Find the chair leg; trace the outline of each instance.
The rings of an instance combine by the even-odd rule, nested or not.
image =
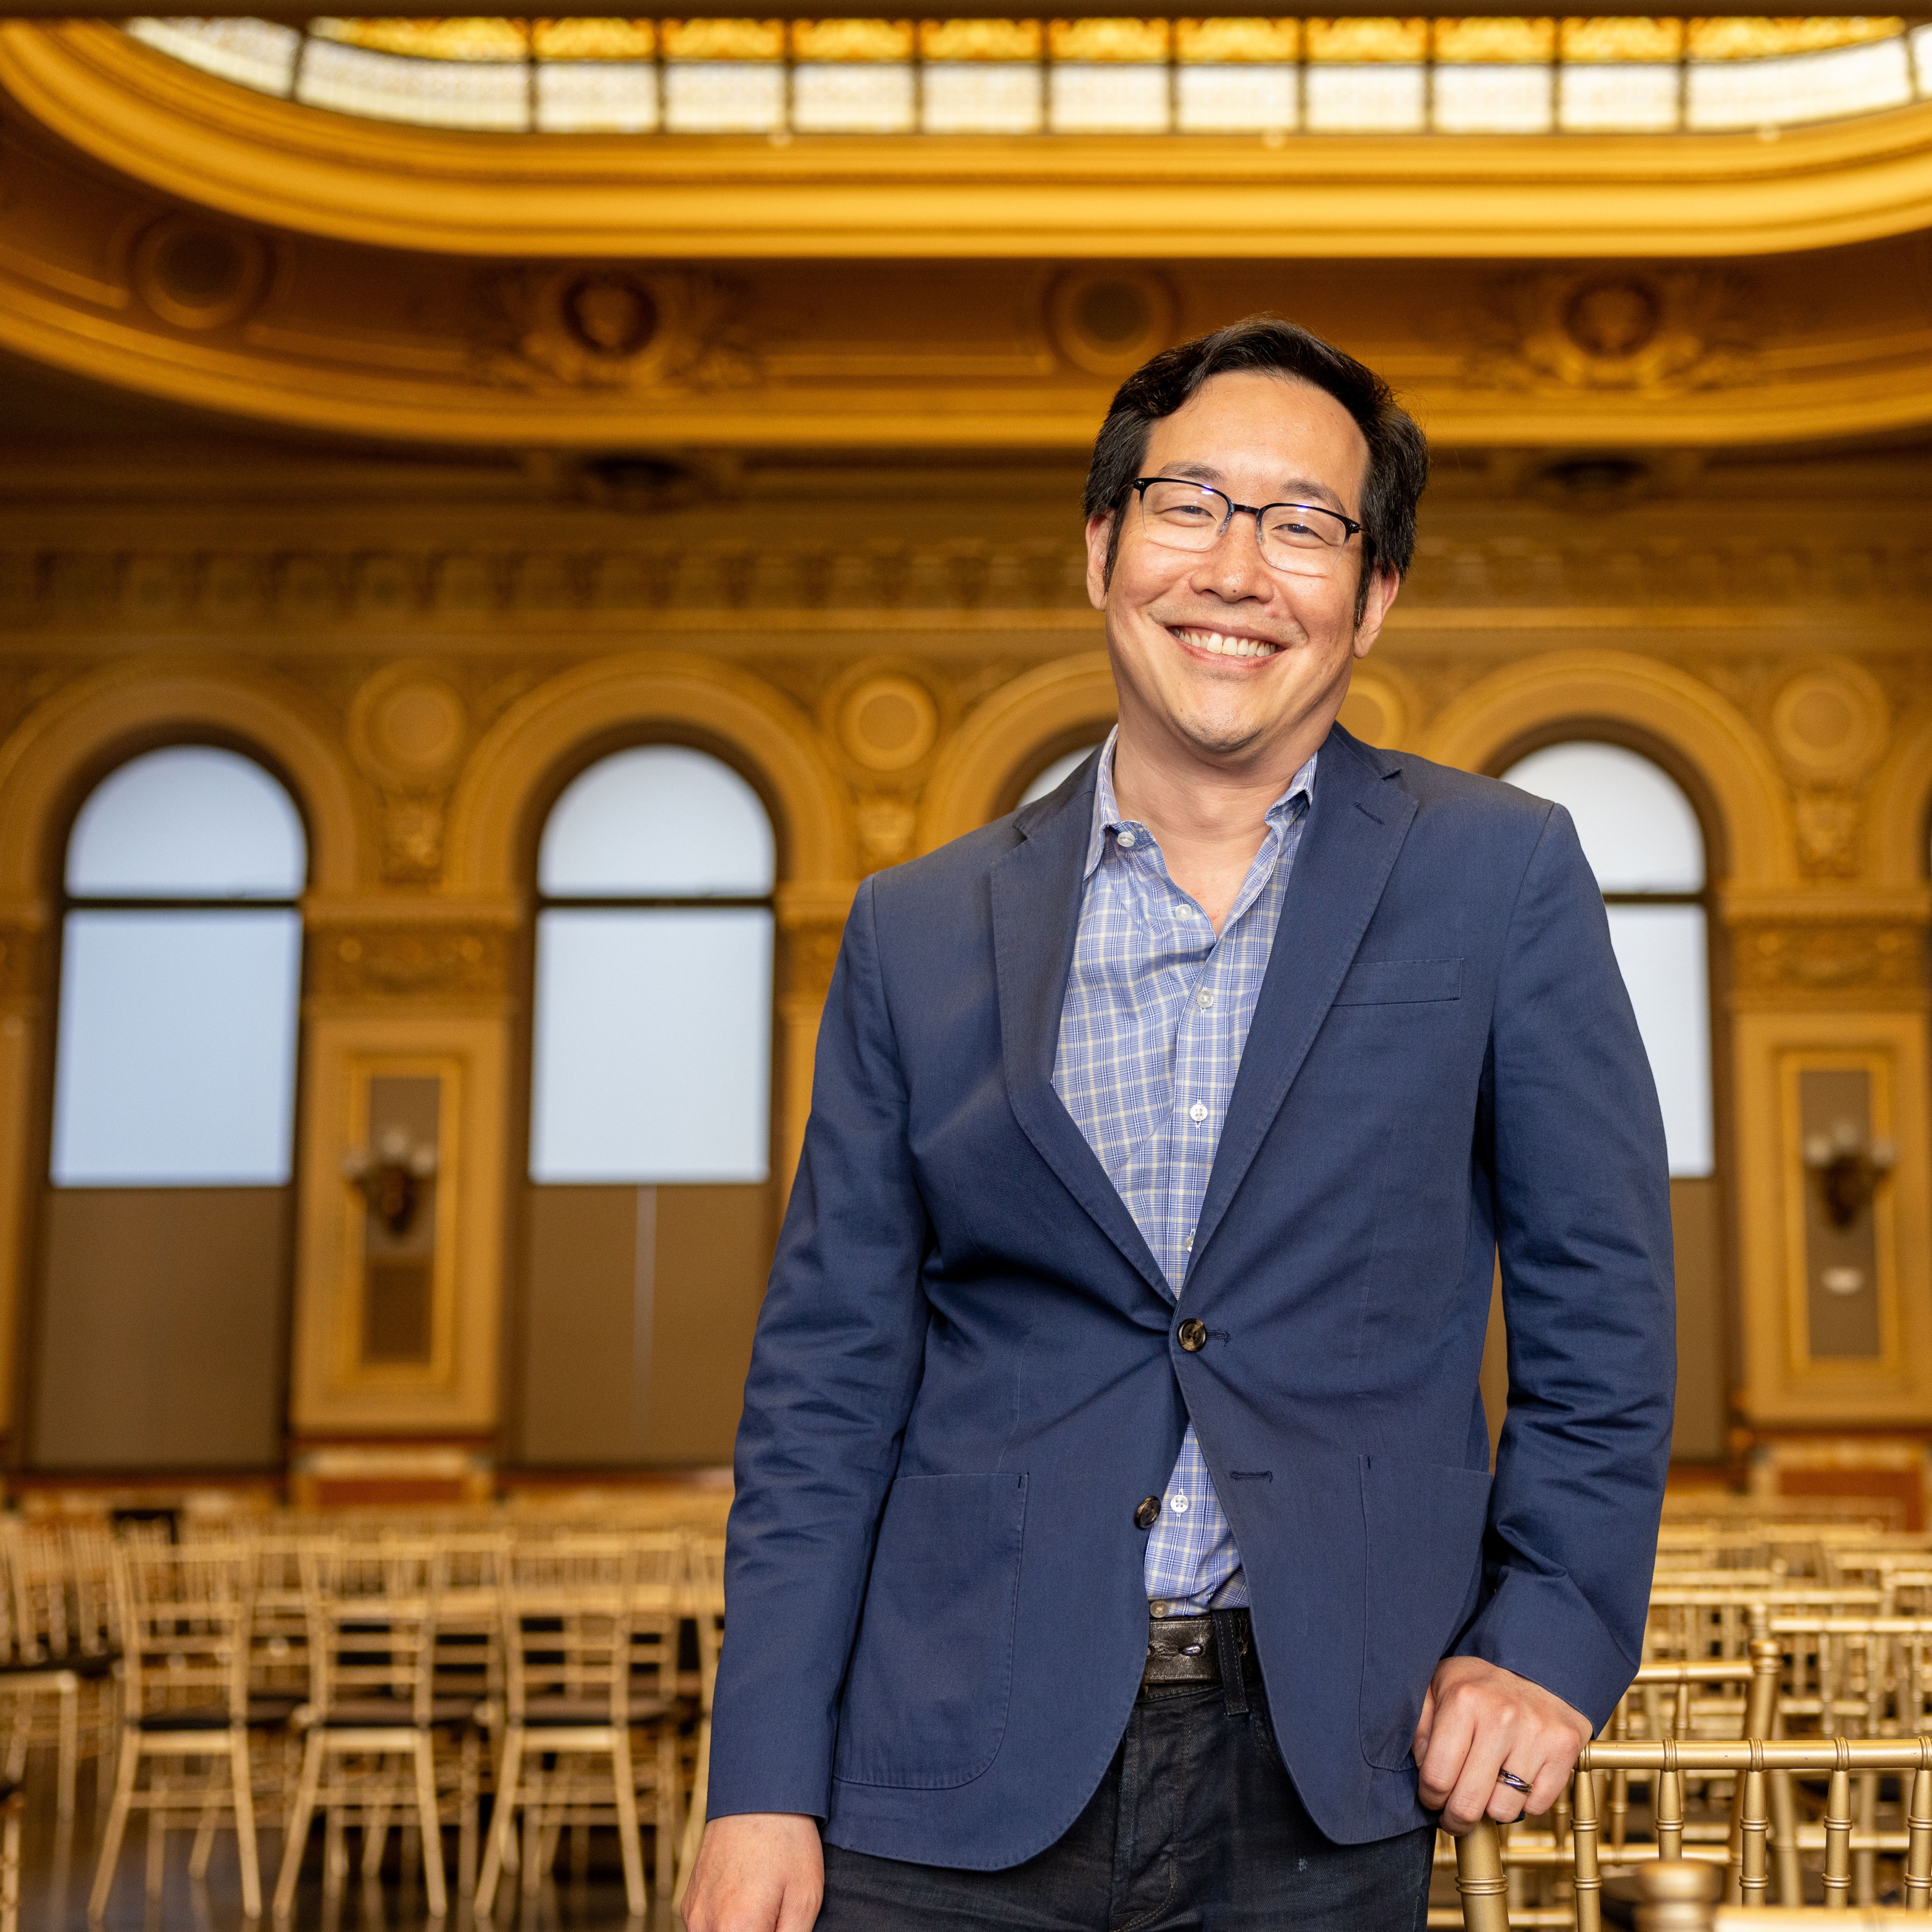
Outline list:
[[[262,1912],[260,1869],[254,1805],[251,1754],[244,1729],[232,1734],[230,1757],[244,1916],[250,1921],[259,1920]]]
[[[307,1742],[298,1786],[286,1824],[282,1860],[274,1899],[274,1916],[278,1921],[286,1921],[291,1914],[306,1840],[316,1802],[326,1740],[320,1730],[312,1731]]]
[[[415,1749],[416,1802],[422,1838],[425,1885],[430,1916],[440,1919],[447,1916],[447,1898],[434,1772],[432,1736],[427,1731],[418,1732]]]
[[[3,1831],[0,1829],[0,1932],[18,1932],[21,1866],[22,1805],[17,1797],[8,1805]]]
[[[131,1806],[140,1753],[140,1734],[130,1730],[122,1733],[115,1790],[103,1837],[88,1909],[89,1919],[98,1922],[104,1914]]]
[[[458,1883],[460,1898],[473,1898],[476,1887],[478,1813],[478,1774],[480,1754],[477,1732],[472,1728],[464,1732],[459,1760]]]
[[[492,1822],[482,1871],[477,1882],[474,1910],[478,1917],[487,1918],[491,1910],[500,1874],[506,1867],[507,1850],[513,1840],[513,1814],[517,1798],[523,1742],[521,1728],[513,1725],[508,1729],[496,1780]]]
[[[692,1790],[677,1856],[677,1876],[673,1901],[674,1908],[680,1910],[700,1844],[706,1819],[711,1722],[708,1716],[700,1719]]]
[[[80,1687],[79,1678],[70,1675],[63,1677],[59,1690],[59,1700],[57,1816],[62,1820],[71,1819],[74,1812],[79,1751],[79,1710]]]
[[[635,1778],[627,1730],[620,1726],[614,1732],[611,1750],[612,1774],[628,1910],[632,1918],[642,1918],[648,1908],[648,1896],[644,1877],[636,1802]]]
[[[662,1898],[668,1898],[674,1889],[680,1806],[677,1726],[673,1716],[660,1720],[658,1742],[656,1778],[656,1816],[654,1838],[655,1889]]]

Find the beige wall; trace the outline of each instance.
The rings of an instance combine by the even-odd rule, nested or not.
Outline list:
[[[481,460],[429,470],[359,454],[210,441],[132,460],[116,446],[52,455],[44,438],[1,468],[0,826],[0,1346],[22,1336],[41,1281],[42,1160],[58,849],[79,793],[123,752],[161,737],[212,734],[271,760],[302,802],[311,831],[289,1422],[298,1443],[452,1440],[558,1462],[686,1463],[724,1457],[778,1199],[803,1125],[813,1032],[854,882],[1000,810],[1038,760],[1106,723],[1112,700],[1098,626],[1081,590],[1075,464],[766,457],[628,508],[591,488],[587,472]],[[1676,1190],[1684,1377],[1679,1453],[1702,1459],[1792,1430],[1932,1432],[1932,1239],[1925,1084],[1926,807],[1932,791],[1932,608],[1921,459],[1896,453],[1646,459],[1610,492],[1537,461],[1450,459],[1426,502],[1418,565],[1345,716],[1371,740],[1480,770],[1558,731],[1602,731],[1652,748],[1696,794],[1712,826],[1722,1185]],[[564,773],[601,748],[658,736],[704,745],[735,762],[766,798],[780,836],[774,1191],[756,1213],[674,1189],[656,1197],[650,1345],[580,1417],[568,1411],[570,1337],[605,1334],[637,1272],[616,1218],[578,1276],[542,1215],[526,1216],[523,1155],[531,829]],[[1886,1324],[1878,1358],[1819,1364],[1792,1352],[1792,1310],[1808,1287],[1801,1154],[1781,1096],[1804,1068],[1867,1070],[1899,1155],[1874,1211]],[[446,1084],[436,1359],[415,1370],[357,1363],[358,1208],[340,1174],[375,1080],[434,1076]]]

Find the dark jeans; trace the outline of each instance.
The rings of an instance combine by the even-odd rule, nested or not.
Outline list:
[[[826,1894],[815,1932],[1417,1932],[1425,1925],[1435,1832],[1426,1827],[1388,1840],[1349,1846],[1330,1842],[1310,1820],[1281,1761],[1258,1682],[1240,1694],[1184,1686],[1138,1699],[1122,1743],[1094,1798],[1066,1833],[1048,1850],[1016,1868],[984,1872],[909,1864],[825,1846]]]

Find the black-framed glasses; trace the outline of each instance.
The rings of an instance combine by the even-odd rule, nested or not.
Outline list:
[[[1284,502],[1255,506],[1240,504],[1213,487],[1180,478],[1150,477],[1136,478],[1132,487],[1139,500],[1144,534],[1162,547],[1201,553],[1214,548],[1237,512],[1255,518],[1258,546],[1264,561],[1278,568],[1304,568],[1342,550],[1364,526],[1337,511],[1311,504]]]

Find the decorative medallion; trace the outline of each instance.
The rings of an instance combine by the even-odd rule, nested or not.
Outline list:
[[[1120,376],[1129,374],[1172,341],[1176,308],[1172,291],[1162,278],[1142,268],[1071,272],[1054,284],[1048,298],[1047,317],[1050,337],[1063,357],[1095,375]]]
[[[939,721],[937,704],[925,686],[909,676],[892,671],[865,676],[850,688],[838,706],[837,722],[839,740],[851,758],[868,770],[884,772],[902,771],[917,764],[931,748],[937,735]]]
[[[1758,376],[1756,343],[1766,319],[1754,313],[1751,289],[1743,277],[1730,272],[1686,269],[1664,272],[1546,272],[1514,277],[1498,284],[1488,312],[1462,319],[1479,345],[1465,364],[1467,380],[1476,387],[1550,392],[1627,392],[1636,398],[1658,398],[1736,384]]]
[[[467,708],[456,688],[433,668],[406,662],[386,667],[368,680],[355,696],[349,718],[349,740],[358,763],[379,784],[404,793],[432,790],[447,782],[462,757],[468,730]]]
[[[1882,691],[1867,671],[1842,660],[1798,672],[1782,685],[1772,704],[1772,734],[1780,755],[1803,778],[1820,782],[1845,782],[1860,776],[1882,753],[1888,734],[1887,706]]]
[[[475,930],[436,925],[386,923],[352,929],[324,928],[312,933],[304,951],[305,991],[314,997],[345,1000],[444,999],[500,996],[508,988],[510,935],[494,928]]]
[[[666,388],[702,390],[743,386],[763,379],[762,350],[772,331],[752,322],[752,305],[745,290],[734,281],[704,270],[644,272],[624,264],[523,269],[489,275],[482,289],[480,321],[474,332],[476,358],[484,380],[512,388],[625,391]]]
[[[254,308],[267,284],[270,265],[268,248],[260,236],[197,216],[170,214],[152,224],[136,239],[130,263],[130,280],[136,292],[159,319],[180,328],[198,332],[236,322]]]

